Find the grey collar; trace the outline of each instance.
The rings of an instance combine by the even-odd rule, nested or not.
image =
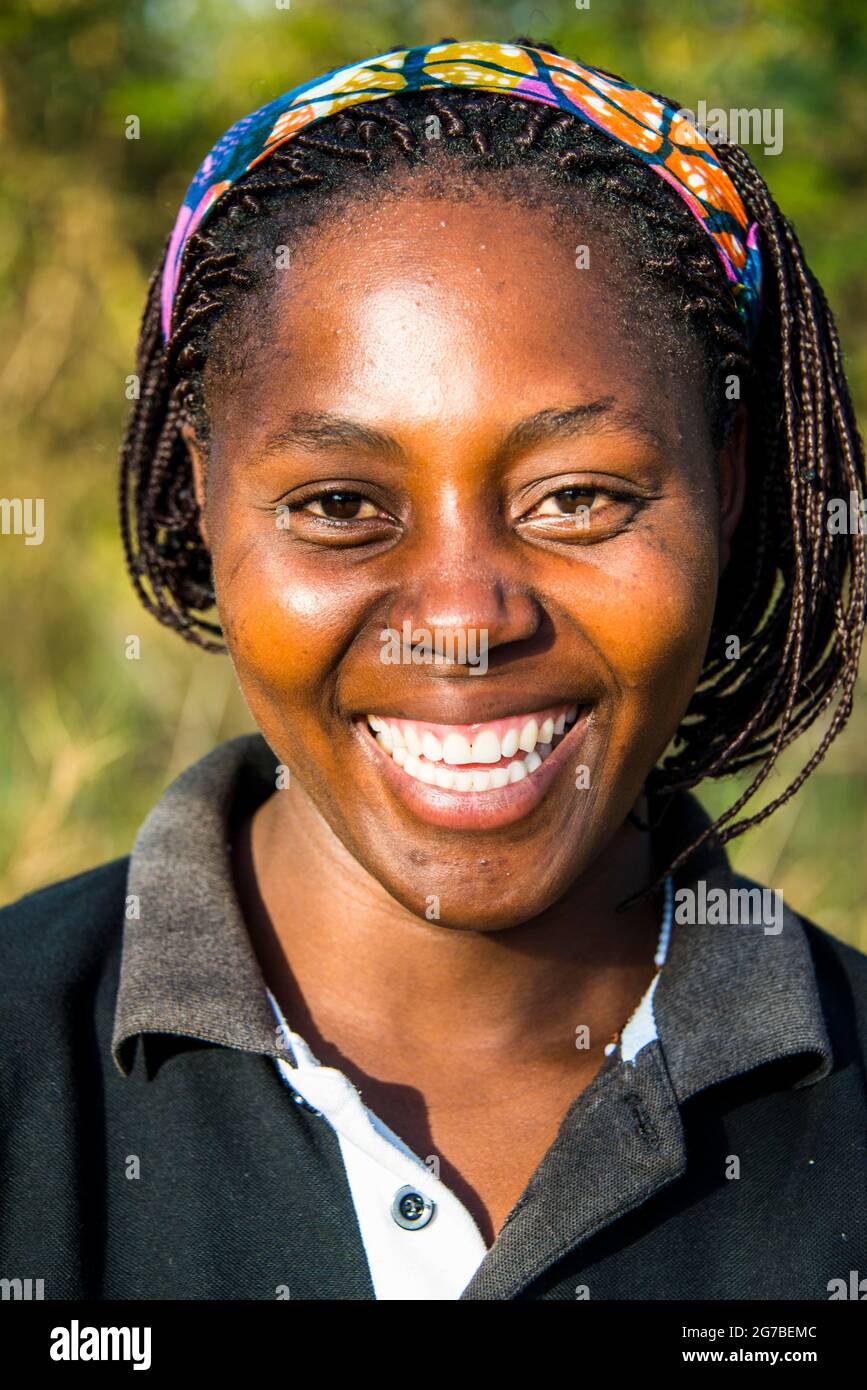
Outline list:
[[[137,836],[130,862],[121,967],[112,1043],[114,1059],[122,1074],[129,1074],[131,1041],[144,1034],[170,1034],[275,1057],[283,1055],[259,965],[244,925],[233,882],[229,840],[229,818],[240,804],[251,809],[274,790],[278,761],[260,735],[246,735],[223,744],[180,776],[156,804]],[[793,1083],[802,1086],[819,1080],[831,1070],[832,1058],[805,930],[798,916],[786,908],[781,933],[767,936],[760,926],[676,925],[654,998],[659,1043],[678,1103],[707,1087],[780,1058],[804,1058]],[[673,799],[653,841],[658,855],[687,844],[708,820],[694,797],[682,793]],[[733,875],[723,849],[710,841],[677,878],[677,887],[749,887],[748,882]]]
[[[238,800],[261,801],[275,788],[277,761],[260,735],[232,739],[187,769],[165,792],[141,826],[131,854],[127,888],[127,907],[112,1044],[115,1063],[125,1075],[129,1070],[129,1042],[138,1035],[154,1033],[180,1035],[250,1052],[282,1056],[264,981],[240,911],[233,881],[228,822]]]

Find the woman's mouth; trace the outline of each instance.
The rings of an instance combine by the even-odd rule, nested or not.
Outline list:
[[[539,803],[562,761],[561,747],[568,741],[571,747],[589,721],[590,708],[562,703],[538,710],[471,724],[449,724],[372,714],[356,722],[368,747],[375,743],[387,780],[415,813],[430,822],[451,828],[496,828],[522,818]]]
[[[407,775],[425,784],[462,792],[484,792],[514,784],[533,774],[547,758],[577,717],[577,705],[570,705],[473,725],[447,725],[369,716],[367,722],[379,745]]]

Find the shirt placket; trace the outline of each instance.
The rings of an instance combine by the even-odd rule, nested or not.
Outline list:
[[[598,1232],[644,1202],[686,1172],[686,1148],[679,1107],[658,1039],[646,1045],[631,1062],[613,1057],[567,1112],[556,1138],[463,1294],[461,1299],[513,1299]],[[592,1288],[583,1290],[576,1275],[576,1297],[592,1296]]]

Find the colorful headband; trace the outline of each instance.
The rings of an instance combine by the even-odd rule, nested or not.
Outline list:
[[[214,209],[221,195],[262,160],[306,128],[352,105],[427,89],[452,87],[507,92],[519,98],[556,107],[594,125],[631,150],[674,188],[711,237],[731,283],[736,303],[752,339],[757,325],[761,295],[761,266],[757,224],[751,223],[733,182],[696,126],[654,96],[591,67],[532,48],[485,41],[465,41],[394,50],[302,83],[234,124],[215,144],[193,179],[177,217],[166,258],[161,289],[162,325],[165,341],[170,337],[173,304],[185,244]]]

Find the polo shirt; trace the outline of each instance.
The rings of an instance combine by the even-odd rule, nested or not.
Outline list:
[[[276,1058],[278,1070],[290,1089],[292,1098],[326,1119],[337,1136],[375,1294],[378,1300],[437,1300],[458,1298],[484,1257],[487,1248],[473,1216],[428,1163],[410,1149],[391,1128],[363,1103],[360,1092],[338,1068],[322,1066],[300,1034],[292,1031],[270,990],[269,999],[290,1058]],[[627,1060],[656,1036],[652,999],[658,979],[658,970],[625,1027],[619,1044]],[[658,969],[665,963],[673,903],[667,880],[665,912],[655,959]],[[403,1213],[408,1201],[410,1216]]]
[[[371,1300],[378,1297],[339,1135],[317,1106],[293,1102],[291,1021],[277,1022],[234,892],[231,853],[232,823],[274,792],[277,758],[257,734],[225,743],[174,782],[142,825],[131,856],[30,895],[0,914],[0,1278],[42,1278],[47,1299],[230,1299]],[[867,1269],[867,959],[785,907],[779,933],[754,925],[673,925],[665,965],[631,1032],[567,1109],[558,1132],[500,1230],[457,1296],[463,1300],[688,1299],[828,1299],[829,1282]],[[700,892],[754,886],[732,872],[722,847],[711,838],[676,875],[674,886]],[[695,798],[680,793],[652,835],[660,867],[708,824]],[[407,1231],[407,1241],[422,1241],[441,1213],[426,1228]]]

